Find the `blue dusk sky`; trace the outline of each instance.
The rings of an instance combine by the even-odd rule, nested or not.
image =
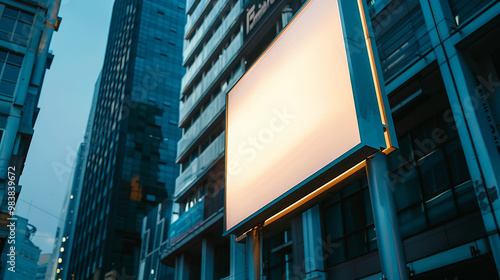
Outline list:
[[[46,73],[39,104],[41,110],[35,125],[35,131],[20,182],[22,188],[16,209],[16,214],[29,219],[29,223],[33,224],[38,230],[33,239],[34,243],[42,249],[43,253],[51,253],[65,194],[69,187],[69,181],[77,150],[82,141],[89,113],[95,83],[103,62],[112,8],[113,0],[62,0],[59,16],[63,18],[59,31],[54,33],[51,45],[51,49],[55,57],[50,69]]]

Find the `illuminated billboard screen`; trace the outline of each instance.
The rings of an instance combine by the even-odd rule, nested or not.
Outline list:
[[[226,233],[240,234],[273,215],[331,179],[385,146],[383,128],[365,43],[348,39],[356,30],[351,26],[347,26],[341,15],[341,10],[357,7],[356,1],[348,1],[350,6],[340,9],[336,0],[310,0],[227,94],[226,118],[226,196],[225,219]],[[350,25],[362,25],[358,12],[357,21],[349,18]]]

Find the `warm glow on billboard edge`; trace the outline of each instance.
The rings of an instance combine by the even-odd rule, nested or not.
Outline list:
[[[385,104],[380,83],[380,78],[377,69],[370,36],[366,19],[362,0],[358,0],[358,4],[362,22],[370,63],[373,75],[373,79],[377,95],[377,99],[380,110],[381,119],[384,126],[384,135],[387,147],[381,151],[388,154],[397,149],[397,144],[393,143],[389,126],[391,126],[392,118],[389,122],[386,112],[386,108],[387,104]],[[273,216],[267,219],[263,224],[264,227],[285,216],[294,210],[323,193],[350,176],[366,167],[366,160],[359,163],[309,194],[293,204],[289,206]]]
[[[385,116],[386,108],[383,95],[381,88],[374,57],[368,29],[365,18],[363,8],[358,6],[361,17],[362,24],[365,37],[367,50],[377,99],[381,120],[384,127],[384,136],[386,145],[382,152],[388,153],[394,150],[393,143],[391,140],[392,118],[389,119]],[[265,219],[265,223],[260,223],[267,225],[286,215],[294,210],[322,193],[349,176],[365,167],[365,159],[328,182],[322,185],[305,196],[269,218]],[[284,193],[269,204],[279,203],[281,199],[289,193],[302,185],[302,183],[292,188],[289,192]],[[253,218],[263,210],[261,209],[251,215],[250,215],[243,221],[239,223],[230,230],[232,231],[243,224],[243,222]],[[269,49],[269,46],[251,66],[249,70],[256,64]],[[277,39],[281,37],[284,32],[289,26],[290,24],[281,32],[280,32],[270,45],[271,46]],[[302,10],[312,1],[308,1],[300,8]],[[352,155],[352,151],[346,153],[346,157]],[[227,142],[228,133],[226,133],[226,146]],[[228,119],[226,115],[226,130]],[[227,169],[227,156],[225,159]],[[358,5],[363,3],[358,0]],[[227,194],[225,198],[227,206]],[[241,234],[241,229],[237,231]],[[316,174],[321,172],[321,169]],[[229,233],[226,231],[225,235]],[[292,21],[296,18],[294,17]],[[244,77],[242,76],[240,80]]]
[[[323,185],[301,199],[273,216],[269,218],[264,222],[263,226],[266,226],[286,215],[292,211],[303,205],[312,199],[318,196],[355,173],[365,168],[366,164],[366,160],[364,160],[357,164],[348,170]]]
[[[387,100],[384,96],[385,92],[383,92],[380,83],[381,78],[379,76],[376,63],[375,56],[373,51],[372,42],[373,38],[371,38],[366,19],[366,15],[364,11],[364,7],[363,0],[358,0],[359,11],[363,29],[364,39],[366,43],[368,55],[370,62],[373,80],[377,96],[378,105],[379,107],[382,124],[384,125],[384,136],[386,143],[386,148],[382,150],[383,153],[388,154],[397,149],[397,142],[393,127],[392,116],[386,113],[391,111],[385,109],[390,107]]]

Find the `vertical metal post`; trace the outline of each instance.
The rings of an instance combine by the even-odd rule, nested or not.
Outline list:
[[[237,243],[234,235],[230,235],[230,275],[232,280],[245,280],[245,244],[241,244]]]
[[[367,160],[367,173],[372,207],[377,238],[377,242],[383,276],[389,280],[407,280],[408,276],[401,237],[399,230],[393,195],[391,191],[389,181],[386,155],[378,151],[375,155]]]
[[[214,251],[213,242],[209,239],[206,236],[202,241],[202,246],[201,267],[201,280],[214,280]]]
[[[176,257],[175,264],[175,280],[188,280],[189,278],[189,262],[187,258],[188,258],[186,254],[182,254],[182,255]]]
[[[260,254],[260,238],[261,238],[259,229],[254,229],[247,233],[246,240],[246,258],[248,275],[247,280],[260,280],[261,270],[260,263],[261,265]]]
[[[320,209],[319,205],[315,205],[315,206],[302,213],[303,232],[304,248],[304,262],[306,279],[326,279],[326,275],[324,267],[323,242],[321,238],[322,234],[321,226]]]

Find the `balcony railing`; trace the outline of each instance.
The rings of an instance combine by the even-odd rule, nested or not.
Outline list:
[[[204,211],[205,209],[204,198],[203,198],[195,204],[190,208],[188,212],[186,212],[182,215],[174,222],[170,225],[169,236],[171,246],[187,235],[200,224],[201,224],[204,219]]]
[[[411,7],[403,8],[386,7],[381,12],[372,15],[372,22],[384,78],[387,81],[415,61],[421,58],[432,49],[430,39],[425,23],[422,11],[418,1],[413,1]],[[404,11],[391,14],[391,21],[386,19],[387,16],[386,9],[391,9],[395,11]]]
[[[189,235],[189,233],[199,227],[204,221],[208,219],[214,214],[224,207],[224,201],[225,193],[223,187],[213,194],[208,194],[203,197],[186,212],[170,225],[169,235],[170,241],[170,247],[180,240]]]
[[[183,122],[199,101],[213,85],[216,79],[222,72],[226,70],[227,66],[233,61],[243,42],[243,34],[241,31],[234,39],[219,59],[208,72],[206,75],[196,87],[186,101],[180,103],[180,114],[179,118],[181,123]],[[228,88],[230,88],[241,76],[244,72],[243,67],[239,67],[228,83]]]
[[[208,59],[213,53],[217,46],[219,46],[222,40],[227,34],[229,29],[237,22],[236,20],[241,12],[241,1],[238,1],[235,5],[231,11],[218,28],[204,47],[199,56],[195,59],[193,63],[190,67],[186,72],[182,79],[182,92],[184,92],[186,88],[192,81],[195,76],[200,72],[200,68],[206,63],[207,63]]]
[[[190,14],[194,4],[195,4],[197,0],[187,0],[186,5],[186,14]]]
[[[189,129],[182,137],[177,144],[177,158],[180,158],[193,143],[197,139],[198,139],[203,131],[218,117],[220,112],[225,108],[225,95],[220,92],[214,100],[207,107],[200,116]]]
[[[223,187],[216,192],[211,194],[207,194],[205,197],[205,205],[204,218],[206,219],[210,218],[213,214],[217,213],[220,209],[224,207],[225,199],[225,191]]]
[[[208,0],[201,0],[198,4],[193,12],[189,15],[187,17],[185,28],[185,36],[187,36],[199,18],[202,13],[210,3],[212,1]]]
[[[474,16],[478,12],[489,4],[496,1],[490,0],[476,0],[472,1],[468,0],[448,0],[449,4],[457,26],[465,22]]]
[[[225,132],[224,132],[216,138],[199,156],[199,157],[194,160],[186,170],[177,177],[176,182],[175,197],[179,196],[183,192],[193,185],[204,173],[206,171],[224,154],[225,144]]]
[[[192,54],[194,49],[198,46],[200,42],[202,37],[206,35],[206,31],[209,29],[218,17],[221,11],[226,5],[230,0],[219,0],[212,9],[192,38],[185,45],[183,52],[183,64],[187,63],[186,62]]]
[[[226,277],[222,278],[219,279],[221,280],[230,280],[241,279],[245,277],[245,271],[242,271],[235,275],[230,275]]]

